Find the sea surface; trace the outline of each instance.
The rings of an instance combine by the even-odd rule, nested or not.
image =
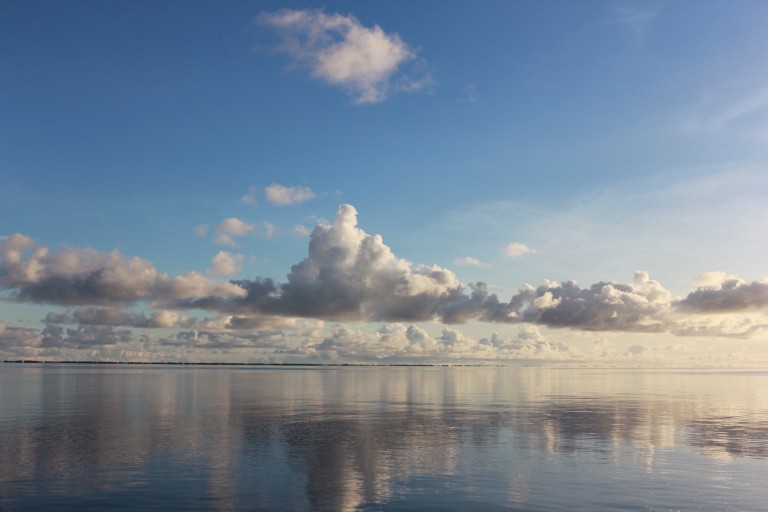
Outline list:
[[[768,371],[515,368],[505,367],[236,367],[40,364],[0,364],[0,510],[96,510],[453,511],[670,510],[727,511],[768,509]]]

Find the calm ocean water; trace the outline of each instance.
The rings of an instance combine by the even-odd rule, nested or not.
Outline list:
[[[193,367],[0,364],[0,510],[274,510],[278,511],[429,510],[765,510],[768,505],[768,371],[631,370],[447,367]]]

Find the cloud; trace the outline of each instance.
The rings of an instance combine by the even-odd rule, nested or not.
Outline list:
[[[763,236],[768,218],[768,173],[764,167],[733,167],[729,168],[668,169],[666,175],[684,173],[679,182],[669,186],[660,175],[639,178],[629,185],[616,188],[593,189],[587,195],[576,195],[557,208],[532,203],[500,201],[451,210],[428,228],[431,236],[443,243],[460,238],[463,247],[481,247],[491,239],[523,242],[536,249],[535,266],[526,265],[535,284],[547,277],[589,283],[605,280],[606,276],[631,276],[636,269],[652,269],[654,276],[677,294],[690,292],[690,278],[711,270],[741,269],[738,274],[759,278],[767,275],[760,259],[753,255],[768,252],[768,237]],[[519,284],[520,266],[495,265],[496,284],[512,283]],[[507,240],[510,222],[514,223],[518,238]]]
[[[698,314],[694,314],[681,317],[670,328],[671,332],[677,336],[696,337],[715,337],[741,339],[745,339],[768,331],[768,320],[765,315],[733,314]]]
[[[689,120],[686,124],[686,128],[693,131],[716,132],[722,129],[740,121],[754,122],[758,127],[764,127],[768,108],[768,87],[762,87],[724,105],[720,102],[715,106],[711,108],[712,99],[708,98],[705,105],[701,105],[702,112],[695,118]],[[703,111],[704,106],[709,107],[708,111]]]
[[[259,189],[253,186],[248,189],[247,193],[242,196],[240,200],[241,204],[257,204],[258,202],[257,198]]]
[[[61,348],[86,349],[95,346],[110,346],[135,341],[131,331],[110,326],[81,325],[74,329],[65,329],[58,325],[49,325],[42,332],[42,339],[40,345],[43,348]]]
[[[0,241],[0,291],[7,300],[53,304],[74,308],[62,313],[52,313],[45,321],[52,326],[66,324],[218,330],[264,330],[265,324],[302,319],[362,322],[441,322],[445,324],[480,322],[527,325],[524,337],[513,343],[534,343],[539,337],[535,325],[584,331],[669,333],[684,336],[716,336],[744,338],[766,330],[768,306],[768,280],[747,282],[722,272],[710,272],[698,278],[699,288],[679,299],[645,272],[637,271],[630,285],[604,280],[582,288],[575,281],[545,282],[536,287],[525,283],[505,302],[481,282],[462,284],[451,270],[434,265],[415,265],[395,255],[379,235],[370,235],[357,226],[357,209],[347,204],[341,205],[332,224],[318,224],[309,236],[307,257],[292,266],[285,283],[262,278],[216,283],[197,271],[171,277],[157,271],[150,261],[137,257],[127,258],[116,252],[102,253],[89,248],[68,248],[52,251],[20,233]],[[451,354],[472,349],[485,353],[502,342],[497,339],[469,341],[449,328],[434,342],[452,347]],[[219,275],[238,271],[243,256],[221,251],[211,261]],[[190,319],[179,312],[192,309],[219,313],[219,319]],[[83,332],[64,333],[56,339],[85,339]],[[415,330],[409,331],[414,338],[431,344]]]
[[[285,353],[289,349],[288,345],[291,340],[305,338],[317,338],[321,336],[320,332],[324,326],[324,322],[291,318],[255,316],[247,317],[226,315],[215,319],[201,321],[190,325],[191,330],[182,331],[171,337],[166,337],[159,340],[160,345],[212,349],[264,348]]]
[[[534,289],[530,284],[520,288],[507,305],[511,318],[518,318],[523,321],[553,327],[565,327],[595,331],[626,331],[659,332],[666,330],[667,318],[671,305],[671,294],[657,282],[650,279],[646,272],[636,272],[633,286],[610,282],[599,282],[587,288],[580,288],[573,280],[559,284],[545,283]]]
[[[210,273],[214,275],[223,276],[229,276],[237,274],[242,270],[241,265],[244,258],[242,254],[234,254],[221,250],[211,260],[212,266]]]
[[[392,92],[422,90],[431,83],[431,77],[423,68],[423,62],[416,58],[416,51],[410,47],[396,34],[387,34],[379,26],[365,27],[353,15],[327,14],[318,10],[285,10],[261,14],[258,18],[260,22],[276,31],[281,40],[278,50],[292,58],[295,63],[309,69],[311,76],[329,84],[342,87],[352,96],[355,103],[368,104],[382,102]],[[410,69],[404,69],[410,64]]]
[[[616,22],[627,26],[631,31],[637,44],[642,43],[650,26],[662,11],[663,4],[651,5],[647,2],[643,2],[636,5],[625,3],[614,5],[614,14]]]
[[[237,237],[242,237],[255,232],[256,228],[256,225],[247,223],[235,217],[230,217],[218,224],[214,230],[214,243],[222,245],[237,246],[237,244],[233,239]]]
[[[465,257],[458,258],[453,261],[453,263],[458,266],[468,266],[481,267],[486,266],[475,258],[470,256]]]
[[[505,246],[503,251],[505,256],[512,258],[521,256],[527,254],[537,252],[531,248],[524,244],[516,242],[512,242]]]
[[[311,229],[306,226],[301,224],[297,224],[292,228],[292,232],[296,235],[302,237],[306,237],[310,236],[311,232],[312,232]]]
[[[208,298],[191,300],[184,306],[215,310],[227,313],[275,315],[349,321],[439,321],[450,325],[473,321],[507,323],[524,323],[588,331],[659,332],[686,333],[692,328],[689,316],[709,311],[735,312],[768,308],[764,295],[765,283],[727,282],[715,290],[711,288],[712,275],[706,278],[709,288],[700,288],[683,300],[675,299],[669,291],[645,272],[636,272],[631,285],[602,280],[583,289],[574,281],[555,283],[547,281],[537,287],[524,284],[506,303],[488,291],[488,286],[481,282],[462,285],[452,271],[438,266],[414,265],[395,256],[379,235],[370,235],[357,227],[357,211],[350,205],[341,205],[333,224],[318,225],[310,236],[308,257],[292,267],[285,283],[279,284],[270,279],[242,280],[234,282],[248,292],[246,296],[229,299]],[[521,243],[511,244],[514,254],[532,250]],[[716,332],[711,325],[709,333]]]
[[[465,89],[467,101],[470,103],[477,103],[480,99],[476,86],[472,85],[468,85]]]
[[[186,326],[179,322],[174,325],[185,329],[170,336],[136,336],[119,324],[120,311],[99,311],[81,308],[72,312],[50,315],[44,330],[8,327],[4,332],[0,321],[0,352],[21,356],[55,355],[57,349],[98,350],[103,356],[104,350],[115,351],[119,360],[128,357],[122,351],[146,353],[151,352],[164,358],[177,359],[182,351],[197,350],[258,350],[263,357],[281,360],[289,358],[348,361],[383,361],[400,362],[420,360],[441,361],[472,360],[520,360],[581,361],[594,355],[560,341],[550,340],[535,325],[521,324],[516,334],[504,336],[494,333],[490,337],[476,338],[454,328],[443,328],[438,335],[431,335],[422,327],[400,323],[386,323],[375,329],[339,324],[325,327],[324,322],[291,318],[255,316],[249,317],[224,315],[218,318],[200,320],[186,319]],[[147,317],[122,311],[132,317],[130,327],[147,327]],[[64,324],[76,322],[78,318],[84,322],[75,328],[67,328]],[[86,323],[86,319],[102,321],[107,320],[112,323]]]
[[[609,282],[600,282],[583,289],[572,281],[559,284],[547,283],[536,288],[523,286],[505,307],[513,317],[526,322],[555,328],[564,327],[586,331],[667,332],[680,336],[709,336],[743,338],[768,330],[768,322],[760,313],[768,312],[768,280],[748,282],[728,277],[723,272],[710,272],[703,281],[705,285],[688,294],[684,299],[677,299],[657,281],[651,280],[646,272],[637,272],[632,285]],[[713,284],[713,276],[726,276],[725,280],[718,285]]]
[[[711,121],[714,127],[719,127],[757,112],[768,109],[768,88],[764,88],[756,91],[744,98],[726,108],[717,118]]]
[[[267,201],[276,206],[286,206],[303,202],[314,198],[316,195],[314,191],[307,187],[297,186],[285,186],[277,184],[272,184],[265,188],[265,194]]]
[[[318,225],[311,234],[308,257],[292,267],[287,283],[278,285],[269,279],[236,282],[249,291],[247,297],[226,306],[264,313],[338,320],[345,319],[429,319],[440,300],[460,291],[461,286],[452,271],[436,266],[419,266],[414,269],[410,263],[395,256],[378,235],[369,235],[357,227],[357,211],[350,205],[341,205],[333,225]]]
[[[277,234],[278,230],[277,226],[271,223],[265,221],[261,223],[261,231],[264,237],[271,238]]]
[[[66,247],[57,252],[53,252],[24,235],[15,234],[0,244],[0,289],[7,292],[7,297],[14,301],[66,305],[126,305],[144,301],[154,303],[173,303],[178,300],[187,300],[214,297],[221,299],[245,294],[244,290],[231,283],[215,283],[196,271],[172,277],[157,271],[152,263],[139,257],[125,258],[118,252],[102,253],[90,248],[76,248]]]
[[[47,325],[75,324],[88,325],[96,325],[121,327],[152,328],[173,328],[177,327],[188,328],[196,324],[196,321],[175,311],[169,310],[155,311],[148,316],[143,313],[131,312],[123,308],[115,307],[102,307],[86,306],[67,311],[47,314],[44,321]]]
[[[768,279],[757,281],[749,282],[720,273],[709,273],[706,285],[688,294],[684,300],[677,302],[676,306],[683,311],[703,313],[720,313],[768,310]],[[723,279],[718,283],[711,279],[712,274]]]
[[[196,331],[181,331],[172,338],[164,338],[160,340],[159,344],[168,346],[191,347],[210,350],[229,350],[234,349],[261,348],[280,349],[285,348],[285,338],[282,332],[278,331],[272,332],[262,331],[251,334],[235,334],[228,332]]]
[[[522,359],[573,360],[581,357],[579,353],[563,343],[548,341],[535,326],[521,326],[519,333],[509,339],[494,334],[489,338],[476,339],[455,329],[446,328],[437,336],[432,336],[419,326],[397,323],[388,323],[374,331],[354,328],[347,325],[337,324],[319,340],[310,340],[291,353],[323,359],[371,361],[394,360],[408,360],[412,358],[428,358],[432,360],[518,360]]]
[[[724,272],[714,271],[716,272],[706,272],[696,278],[695,282],[699,288],[712,289],[719,289],[725,281],[738,279],[737,277],[729,275]]]
[[[17,351],[20,349],[25,349],[38,346],[42,338],[38,329],[10,326],[8,320],[0,321],[0,348],[5,349],[13,349]]]

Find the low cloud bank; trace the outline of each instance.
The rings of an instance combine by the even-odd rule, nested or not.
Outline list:
[[[67,306],[107,306],[130,305],[143,301],[151,305],[172,304],[179,300],[207,297],[230,298],[245,295],[245,290],[229,282],[220,283],[212,281],[199,272],[192,272],[172,277],[157,271],[152,263],[139,257],[126,258],[118,252],[102,253],[89,248],[65,248],[58,252],[53,252],[24,235],[15,233],[0,244],[0,290],[5,291],[6,297],[17,302],[46,303]]]
[[[221,329],[260,329],[266,318],[303,318],[349,322],[441,322],[449,325],[470,322],[520,323],[587,331],[668,332],[679,335],[747,337],[766,328],[767,323],[733,315],[768,311],[768,280],[748,282],[715,271],[702,277],[696,290],[678,299],[645,272],[636,272],[632,283],[599,282],[583,288],[573,281],[522,286],[508,301],[501,300],[483,283],[462,284],[452,270],[434,265],[416,265],[395,256],[379,235],[369,235],[357,226],[357,210],[350,205],[341,205],[332,224],[318,224],[310,235],[307,258],[292,266],[285,283],[262,279],[216,282],[201,273],[192,272],[173,277],[157,271],[151,262],[137,257],[127,258],[117,252],[101,253],[89,248],[64,248],[56,253],[19,233],[0,242],[0,292],[6,300],[57,305],[69,308],[66,312],[53,313],[45,320],[50,324],[75,323],[85,326],[200,329],[203,321],[186,317],[179,312],[193,309],[209,311],[230,319]],[[223,251],[215,257],[213,274],[226,275],[238,269],[239,260]],[[73,332],[71,336],[54,336],[49,339],[84,339],[82,333]],[[142,308],[150,312],[129,312],[131,307]]]

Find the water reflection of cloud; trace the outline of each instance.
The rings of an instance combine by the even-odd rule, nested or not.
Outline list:
[[[724,460],[730,460],[735,457],[768,458],[768,424],[756,418],[746,419],[729,416],[714,416],[706,418],[699,418],[691,420],[688,425],[687,442],[693,446],[700,447],[708,456]]]
[[[577,397],[569,397],[533,406],[531,416],[531,426],[539,425],[540,429],[531,428],[529,443],[550,453],[589,451],[602,454],[611,459],[613,463],[620,463],[623,455],[628,453],[634,456],[636,465],[651,470],[654,463],[653,459],[657,449],[675,446],[675,411],[673,406],[662,400],[646,400],[628,399],[615,401]],[[632,450],[624,449],[632,446]]]
[[[34,494],[81,500],[95,494],[188,485],[215,508],[307,508],[341,511],[402,499],[402,489],[415,479],[464,478],[492,464],[506,485],[504,492],[509,504],[522,507],[536,491],[534,460],[588,456],[604,465],[628,465],[650,473],[667,460],[673,447],[687,446],[712,459],[768,458],[765,386],[748,375],[728,375],[730,394],[723,393],[717,378],[705,375],[589,372],[498,368],[377,368],[252,370],[146,369],[107,370],[71,367],[52,367],[29,373],[0,372],[0,389],[19,389],[15,398],[0,392],[0,508],[19,508],[25,496]],[[467,480],[467,488],[480,494],[483,485]],[[685,392],[695,383],[702,393]]]

